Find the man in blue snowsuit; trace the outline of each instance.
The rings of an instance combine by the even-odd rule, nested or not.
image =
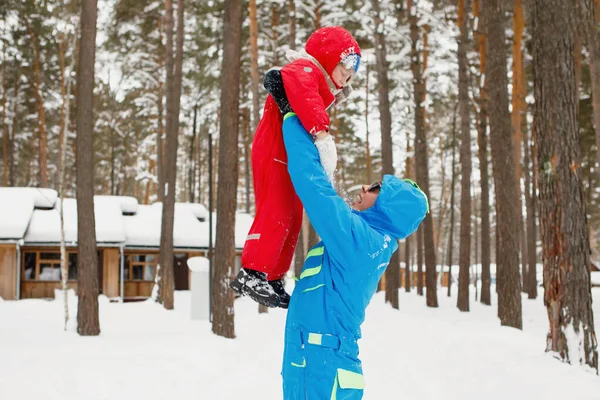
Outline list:
[[[412,181],[404,181],[391,175],[385,175],[383,180],[370,186],[364,186],[356,201],[350,207],[337,194],[320,163],[318,152],[310,136],[294,113],[287,113],[283,125],[283,135],[288,158],[288,170],[295,189],[316,231],[322,240],[309,251],[290,301],[285,331],[285,343],[282,369],[284,400],[355,400],[363,397],[364,382],[357,341],[361,336],[361,326],[365,317],[365,310],[371,299],[397,245],[397,239],[403,239],[415,231],[428,210],[427,197]]]

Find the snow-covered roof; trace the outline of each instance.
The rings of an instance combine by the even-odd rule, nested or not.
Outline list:
[[[133,213],[133,214],[137,212],[138,202],[136,198],[128,196],[119,196],[99,195],[94,196],[95,201],[111,202],[119,206],[122,213]]]
[[[202,204],[176,203],[175,208],[174,231],[174,246],[178,248],[208,248],[209,228],[208,212]],[[161,202],[150,205],[139,205],[137,214],[129,216],[124,216],[127,246],[144,246],[159,247],[161,230],[162,206]],[[246,237],[254,218],[246,213],[236,213],[235,246],[239,249],[243,248]],[[212,233],[214,246],[216,237],[216,213],[212,212],[213,229]]]
[[[2,187],[0,191],[0,240],[18,240],[23,238],[27,229],[34,212],[34,208],[50,208],[54,207],[57,199],[57,191],[50,189]]]
[[[125,233],[122,218],[122,211],[118,202],[113,200],[108,200],[104,198],[95,198],[94,204],[96,236],[97,243],[120,243],[125,241]],[[60,200],[57,200],[55,209],[47,210],[34,210],[27,232],[24,238],[26,243],[56,243],[60,242]],[[65,240],[68,243],[77,243],[77,205],[75,199],[67,198],[64,202],[63,210],[64,214]]]
[[[24,239],[25,244],[48,244],[60,242],[60,199],[57,199],[56,192],[50,189],[22,188],[0,188],[0,240],[17,240]],[[161,231],[162,204],[140,205],[135,198],[124,196],[94,196],[94,205],[96,229],[96,239],[98,244],[123,244],[127,247],[159,247]],[[179,248],[208,248],[209,220],[208,211],[204,205],[193,203],[176,203],[175,208],[174,235],[174,247]],[[77,210],[76,199],[64,199],[64,215],[65,241],[70,245],[75,245],[77,241]],[[242,248],[254,218],[246,213],[236,213],[235,245],[238,250]],[[216,213],[213,213],[213,246],[216,238]]]

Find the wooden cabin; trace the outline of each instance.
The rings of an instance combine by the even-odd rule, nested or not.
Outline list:
[[[0,249],[0,296],[5,300],[33,298],[53,298],[55,289],[61,288],[60,257],[60,201],[53,190],[32,188],[0,188]],[[140,205],[135,198],[119,196],[94,196],[99,284],[101,293],[114,300],[135,300],[148,298],[153,288],[158,262],[162,205],[158,203],[151,205]],[[174,258],[175,290],[189,290],[190,274],[186,261],[190,257],[207,255],[209,246],[208,210],[201,204],[177,203],[175,207],[174,236]],[[77,289],[77,209],[75,199],[64,199],[64,231],[67,255],[68,287]],[[237,213],[236,219],[235,243],[236,247],[236,268],[240,267],[241,250],[253,220],[249,214]],[[216,234],[216,213],[213,213],[213,244]]]

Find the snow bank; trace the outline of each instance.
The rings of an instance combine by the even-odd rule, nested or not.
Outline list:
[[[233,399],[262,400],[281,399],[281,367],[286,310],[270,309],[268,314],[258,314],[256,303],[246,298],[235,300],[235,340],[225,339],[212,334],[211,323],[190,320],[190,291],[175,291],[175,311],[166,311],[155,302],[109,303],[99,297],[101,335],[97,337],[79,337],[73,329],[63,330],[62,302],[31,300],[3,303],[0,307],[0,319],[3,323],[0,333],[0,384],[2,396],[7,399],[92,400],[126,398],[150,400],[169,399]],[[360,347],[366,384],[364,400],[396,399],[401,389],[403,399],[486,400],[529,399],[559,399],[598,400],[600,381],[597,376],[580,367],[561,363],[544,350],[548,323],[542,292],[537,300],[523,300],[523,331],[500,326],[495,307],[484,306],[471,299],[471,312],[461,313],[456,308],[456,298],[438,294],[439,309],[425,307],[425,297],[400,291],[400,312],[384,303],[384,293],[377,293],[368,307]],[[600,290],[594,288],[594,313],[600,313]],[[76,321],[76,308],[71,311],[71,321]],[[492,304],[498,304],[492,289]],[[52,360],[52,368],[48,368],[48,360]]]

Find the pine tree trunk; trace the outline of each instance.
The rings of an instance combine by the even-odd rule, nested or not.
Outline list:
[[[304,226],[300,230],[298,241],[295,251],[294,262],[294,273],[296,277],[299,277],[304,263],[305,241]],[[289,49],[296,50],[296,7],[295,0],[288,0],[289,35]]]
[[[585,28],[585,35],[589,57],[589,66],[591,78],[592,90],[592,98],[596,148],[596,162],[599,168],[596,168],[598,177],[600,180],[600,31],[597,26],[600,22],[600,1],[596,0],[581,0],[580,5],[582,24]]]
[[[252,133],[250,123],[251,123],[250,116],[250,110],[246,108],[244,115],[243,147],[244,153],[244,167],[245,175],[244,179],[245,187],[245,210],[247,214],[250,214],[252,201],[251,194],[251,186],[252,178],[251,161],[250,159],[251,155],[251,151]]]
[[[69,100],[71,78],[66,76],[65,72],[64,47],[65,38],[62,34],[58,44],[60,73],[61,81],[61,96],[62,100],[61,109],[61,115],[59,137],[59,154],[57,172],[58,193],[60,200],[60,237],[61,285],[63,292],[64,326],[66,332],[69,318],[68,299],[68,282],[67,257],[65,240],[64,217],[64,193],[66,146],[67,130],[69,125],[70,109],[70,98]]]
[[[474,4],[474,15],[477,19],[478,25],[474,28],[478,51],[480,59],[480,79],[479,86],[480,91],[479,102],[479,122],[477,127],[478,135],[478,152],[481,187],[481,265],[482,270],[481,277],[481,295],[480,300],[482,304],[491,305],[491,276],[490,272],[491,254],[491,248],[489,188],[488,152],[487,123],[488,119],[487,110],[487,94],[485,81],[487,48],[486,49],[487,32],[487,28],[480,1],[476,0]]]
[[[468,0],[458,0],[458,21],[460,32],[458,44],[459,84],[459,94],[461,125],[461,151],[460,155],[461,171],[461,212],[459,258],[460,269],[459,274],[457,307],[462,311],[469,311],[469,281],[470,251],[471,243],[470,239],[471,197],[470,191],[471,169],[471,154],[470,147],[471,143],[469,110],[470,106],[467,51],[468,33],[467,23],[468,11]]]
[[[6,65],[8,61],[6,55],[6,47],[8,46],[3,46],[2,80],[2,117],[3,141],[2,145],[3,153],[3,186],[8,186],[9,166],[9,152],[8,154],[9,134],[8,125],[6,122],[6,94],[7,90],[6,81]]]
[[[13,118],[9,135],[8,151],[9,159],[8,167],[9,171],[9,175],[8,179],[9,183],[9,186],[15,186],[16,182],[15,171],[15,135],[17,131],[19,119],[19,101],[21,86],[21,80],[17,79],[15,83],[14,93],[13,108],[12,112]]]
[[[405,239],[405,291],[410,293],[412,284],[411,279],[411,244],[412,240],[410,236]],[[412,157],[407,156],[406,161],[406,169],[405,174],[407,179],[412,179]],[[410,137],[409,131],[407,129],[406,134],[407,144],[407,148],[406,152],[408,156],[411,154],[413,150],[411,146]],[[414,235],[411,236],[414,237]]]
[[[273,49],[272,47],[273,57],[273,61],[272,66],[279,66],[279,53],[280,49],[279,44],[279,33],[278,29],[279,25],[279,4],[274,1],[271,5],[271,12],[272,10],[271,21],[272,24],[271,29],[272,37],[272,41]]]
[[[255,132],[260,118],[259,99],[259,81],[258,58],[258,30],[257,13],[256,0],[250,0],[248,5],[249,9],[250,27],[250,68],[251,82],[252,104],[252,132]]]
[[[198,107],[196,103],[193,109],[192,132],[192,136],[190,140],[190,145],[188,165],[188,181],[189,187],[188,191],[189,197],[190,202],[194,203],[195,199],[195,169],[196,171],[195,163],[196,161],[195,152],[197,145],[196,146],[197,128],[197,115]]]
[[[84,336],[96,336],[100,334],[98,302],[99,290],[94,207],[94,180],[93,143],[94,117],[93,106],[94,73],[97,8],[96,0],[82,0],[81,19],[81,37],[77,70],[76,149],[76,175],[77,187],[76,191],[77,205],[78,243],[78,310],[77,314],[78,334]]]
[[[525,195],[527,216],[526,221],[526,226],[528,266],[527,292],[529,299],[537,299],[537,294],[536,242],[535,204],[535,179],[532,179],[532,170],[531,161],[532,157],[530,144],[528,130],[524,128],[523,132],[524,158]]]
[[[241,47],[241,29],[243,17],[243,0],[225,0],[225,6],[223,32],[223,52],[221,82],[221,100],[219,168],[219,181],[217,199],[217,232],[213,282],[211,283],[214,308],[212,330],[217,335],[229,338],[235,338],[234,328],[233,293],[227,286],[233,274],[235,263],[235,245],[234,241],[236,202],[238,177],[237,170],[239,102],[240,65]]]
[[[421,225],[416,232],[417,238],[417,294],[423,297],[423,226]]]
[[[514,198],[515,194],[516,181],[513,145],[511,138],[511,124],[508,103],[507,77],[505,43],[505,30],[503,24],[503,10],[500,0],[491,0],[484,9],[488,30],[489,57],[486,67],[489,94],[490,128],[491,148],[496,198],[497,232],[497,240],[496,259],[498,278],[498,313],[502,324],[522,329],[521,306],[521,281],[519,271],[519,259],[518,255],[519,247],[518,239],[514,233],[514,225],[518,218],[517,203]]]
[[[158,300],[166,310],[174,309],[174,283],[173,230],[174,222],[177,164],[177,155],[179,124],[179,117],[182,77],[183,47],[184,0],[178,0],[177,7],[177,37],[175,50],[173,43],[173,7],[172,0],[166,0],[166,7],[167,51],[166,56],[167,115],[166,122],[167,133],[164,198],[162,212],[161,235],[161,246],[159,256],[160,269],[159,292]],[[173,52],[177,53],[173,60]]]
[[[304,262],[304,231],[303,227],[300,231],[297,245],[295,249],[294,262],[294,275],[299,278]]]
[[[309,220],[308,229],[309,227],[308,232],[309,232],[308,237],[308,247],[309,249],[316,245],[319,241],[319,237]]]
[[[158,183],[157,188],[157,201],[162,203],[164,200],[165,174],[165,148],[163,140],[165,133],[165,128],[163,123],[164,115],[164,108],[163,104],[164,96],[164,88],[162,80],[160,80],[157,91],[158,91],[157,108],[158,113],[157,118],[158,126],[158,130],[156,134],[157,168],[157,179]],[[162,47],[163,39],[162,40],[163,25],[162,18],[159,18],[158,27],[159,39],[158,43],[160,48]],[[158,62],[159,69],[162,70],[164,66],[164,60],[160,56]],[[171,25],[171,33],[172,31],[172,23]],[[172,14],[171,16],[171,22],[172,20]]]
[[[456,175],[456,127],[457,107],[455,107],[453,117],[452,140],[452,168],[451,189],[450,212],[450,220],[448,244],[448,289],[447,294],[449,298],[451,296],[452,276],[453,252],[454,243],[453,238],[454,227],[455,217],[454,219],[455,211],[455,197]]]
[[[41,92],[42,78],[43,73],[41,70],[39,48],[37,37],[30,25],[29,21],[26,16],[23,20],[24,20],[31,39],[31,47],[33,54],[33,76],[34,92],[38,114],[39,144],[39,185],[42,187],[48,187],[47,170],[47,144],[46,121],[44,103]]]
[[[425,130],[425,111],[423,106],[426,96],[426,90],[424,78],[425,66],[421,64],[418,44],[420,35],[418,24],[418,18],[416,14],[417,6],[413,7],[412,0],[408,0],[407,7],[409,12],[411,43],[411,68],[413,75],[413,92],[415,104],[415,156],[417,184],[429,199],[429,169],[428,160],[427,137]],[[426,266],[427,306],[432,307],[437,307],[437,286],[435,277],[436,271],[436,250],[434,239],[432,215],[429,211],[425,218],[422,231],[424,242],[425,262]],[[422,51],[427,52],[426,43],[424,39]],[[418,278],[422,282],[421,272]],[[422,295],[422,283],[419,289]]]
[[[288,0],[288,6],[289,28],[289,47],[292,51],[296,49],[296,9],[295,0]]]
[[[517,219],[514,225],[517,235],[517,244],[520,250],[522,289],[525,292],[527,275],[526,270],[526,249],[523,245],[524,232],[524,228],[522,212],[522,196],[521,185],[522,169],[521,165],[522,121],[522,107],[524,102],[522,90],[523,54],[522,47],[522,43],[524,27],[524,18],[521,0],[513,0],[513,28],[514,36],[512,50],[512,95],[511,99],[512,105],[511,119],[512,123],[512,133],[515,168],[515,200],[517,204]]]
[[[365,149],[366,169],[366,181],[370,184],[372,181],[372,170],[371,153],[369,133],[369,95],[370,91],[369,82],[369,65],[370,64],[366,63],[365,68],[365,84],[366,88],[365,95],[365,133],[366,145]]]
[[[590,280],[590,245],[587,226],[584,196],[580,168],[581,157],[579,128],[578,123],[574,51],[576,19],[576,9],[573,3],[560,0],[535,0],[532,5],[534,86],[535,102],[535,120],[534,133],[537,146],[537,157],[540,169],[539,186],[539,209],[544,271],[544,302],[547,308],[550,328],[547,338],[547,351],[551,351],[568,363],[587,364],[598,371],[597,343],[594,326]]]
[[[383,30],[379,0],[372,0],[372,5],[374,13],[375,31],[375,37],[378,84],[379,107],[382,141],[382,174],[394,174],[391,129],[391,119],[389,95],[388,67],[385,37],[385,33]],[[399,264],[398,252],[395,252],[390,261],[390,267],[385,271],[386,288],[386,298],[391,304],[393,308],[399,309],[398,298],[398,281],[396,268]]]

